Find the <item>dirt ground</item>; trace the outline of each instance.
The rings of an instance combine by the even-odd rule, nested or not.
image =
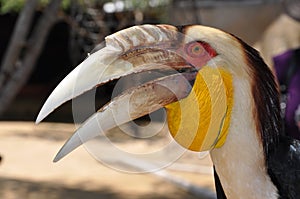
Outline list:
[[[211,169],[211,162],[209,157],[200,158],[193,153],[184,154],[179,160],[169,167],[157,173],[136,174],[121,172],[103,165],[95,160],[83,147],[80,147],[59,162],[53,164],[52,160],[54,156],[63,144],[76,128],[73,124],[50,123],[44,123],[37,125],[31,122],[0,122],[0,152],[2,159],[0,166],[0,198],[9,199],[37,199],[77,199],[81,198],[90,199],[109,198],[113,199],[132,198],[155,198],[164,198],[168,199],[185,198],[201,198],[192,192],[187,191],[179,185],[181,180],[188,183],[194,187],[202,187],[210,193],[214,193],[212,172]],[[130,141],[122,142],[121,145],[131,149],[137,147],[150,146],[148,142],[154,142],[153,141],[145,141],[140,144],[134,144]],[[166,179],[164,175],[156,175],[160,172],[167,172],[170,179]],[[155,144],[160,145],[160,139],[156,139]],[[172,180],[174,176],[179,182],[175,183]]]

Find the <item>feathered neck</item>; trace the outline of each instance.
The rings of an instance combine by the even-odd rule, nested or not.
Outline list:
[[[272,72],[262,59],[257,51],[242,41],[240,41],[244,48],[245,52],[246,59],[250,68],[251,75],[252,79],[251,88],[253,94],[255,106],[253,112],[254,110],[254,115],[257,125],[257,132],[260,132],[261,139],[263,144],[264,151],[267,159],[269,152],[275,149],[279,139],[279,136],[282,132],[282,120],[280,114],[279,91]]]
[[[247,66],[248,78],[235,77],[234,86],[235,97],[230,129],[225,143],[223,147],[211,151],[211,156],[217,172],[220,178],[221,183],[228,198],[238,198],[241,196],[251,198],[265,198],[274,199],[278,197],[278,192],[276,187],[272,181],[269,175],[268,165],[267,161],[269,152],[275,149],[278,141],[282,126],[281,123],[279,103],[279,96],[276,84],[272,73],[260,56],[258,52],[240,40],[240,42],[244,50],[244,59]]]

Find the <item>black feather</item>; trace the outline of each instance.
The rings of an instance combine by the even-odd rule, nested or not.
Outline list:
[[[295,139],[289,138],[291,137],[280,136],[279,142],[275,150],[269,152],[269,155],[267,163],[268,165],[268,172],[273,182],[276,186],[281,199],[295,199],[300,198],[300,141]]]
[[[258,132],[261,132],[261,137],[265,154],[265,160],[269,175],[273,183],[277,188],[280,199],[300,199],[300,141],[286,136],[283,128],[282,127],[282,118],[280,117],[279,94],[279,90],[274,77],[270,69],[264,62],[257,51],[240,40],[245,50],[246,58],[250,67],[251,74],[253,78],[252,91],[256,95],[253,95],[256,106],[254,114],[256,117]]]
[[[227,198],[225,194],[221,183],[217,173],[215,169],[215,167],[213,167],[214,173],[215,189],[216,189],[217,199],[227,199]]]

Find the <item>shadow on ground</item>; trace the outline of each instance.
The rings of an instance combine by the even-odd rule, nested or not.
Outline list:
[[[110,189],[103,187],[96,191],[91,191],[66,187],[54,184],[49,183],[37,182],[32,182],[15,179],[0,178],[0,198],[11,199],[23,198],[30,199],[83,199],[81,198],[90,199],[108,199],[106,198],[115,199],[125,199],[129,198],[136,199],[140,198],[147,199],[171,199],[180,198],[195,199],[195,197],[191,195],[190,196],[185,192],[177,191],[173,193],[166,193],[163,195],[158,194],[144,195],[135,195],[135,193],[129,194],[124,195],[116,192]]]

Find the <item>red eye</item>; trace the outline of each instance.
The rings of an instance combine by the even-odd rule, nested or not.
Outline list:
[[[203,56],[211,56],[211,58],[216,56],[217,54],[216,52],[208,43],[196,41],[197,42],[192,42],[187,44],[185,50],[187,55],[192,57],[195,58],[199,58]]]
[[[218,54],[216,52],[208,43],[199,41],[193,41],[195,42],[191,42],[185,45],[184,49],[185,53],[184,58],[185,56],[186,61],[192,65],[197,68],[201,68],[203,66],[210,60]]]
[[[198,42],[194,42],[189,44],[188,43],[186,50],[187,55],[195,58],[198,57],[200,57],[204,55],[205,53],[205,49],[203,49],[202,45]]]

